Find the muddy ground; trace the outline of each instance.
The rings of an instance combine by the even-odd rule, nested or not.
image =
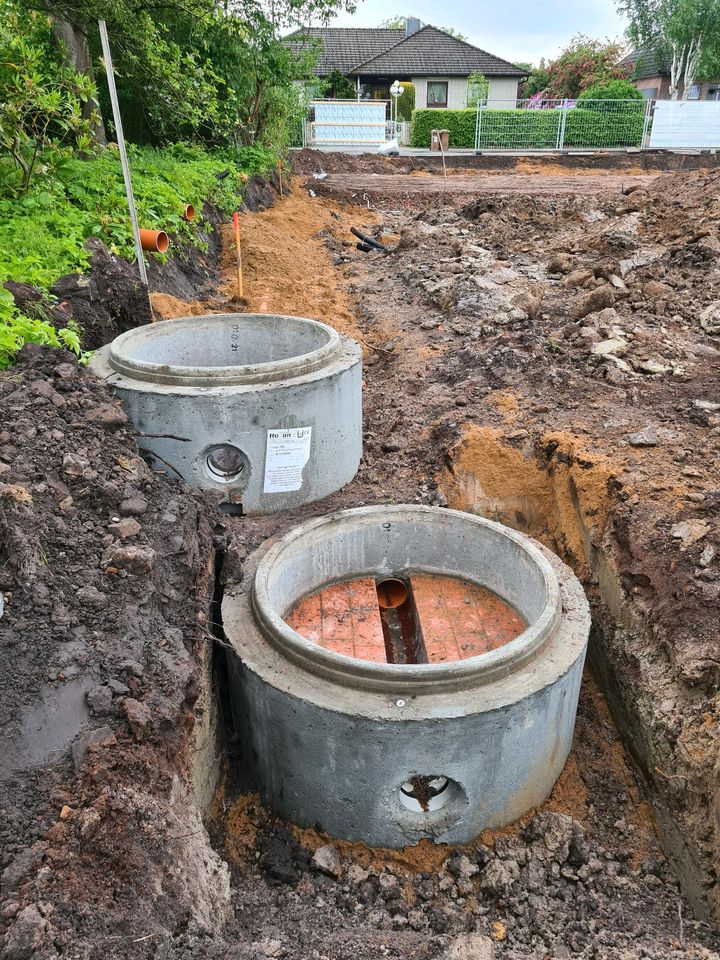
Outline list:
[[[0,750],[4,957],[97,957],[478,958],[720,957],[710,921],[717,910],[718,536],[718,337],[720,333],[720,177],[717,173],[623,174],[622,183],[579,174],[572,196],[524,184],[525,171],[502,191],[408,193],[401,178],[375,192],[335,182],[332,199],[301,188],[265,213],[242,215],[247,309],[304,314],[330,321],[365,343],[365,453],[358,477],[349,487],[305,511],[254,520],[220,517],[213,502],[150,470],[138,459],[127,423],[103,386],[65,356],[33,348],[0,379],[0,587],[3,591]],[[513,827],[456,851],[425,844],[394,854],[341,843],[275,821],[254,796],[238,793],[230,730],[207,835],[193,799],[194,725],[209,705],[197,696],[212,659],[216,558],[226,577],[237,575],[247,551],[306,516],[360,503],[405,501],[457,506],[505,521],[552,545],[581,577],[593,604],[595,628],[571,758],[548,804]],[[162,316],[233,304],[232,252],[226,235],[220,277],[212,290],[161,289],[153,304]],[[349,226],[365,228],[387,243],[387,255],[357,252]],[[312,174],[313,157],[297,165]]]

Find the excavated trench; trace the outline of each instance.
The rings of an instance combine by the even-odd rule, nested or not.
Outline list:
[[[200,639],[192,647],[198,671],[187,692],[167,694],[182,704],[182,725],[172,730],[170,709],[162,719],[167,763],[159,796],[169,792],[169,809],[192,808],[181,825],[172,820],[172,846],[165,850],[162,827],[153,835],[154,888],[161,889],[164,865],[173,863],[166,882],[183,904],[202,893],[194,914],[210,929],[251,930],[256,954],[304,958],[325,948],[332,959],[355,956],[365,948],[381,953],[394,936],[397,957],[456,957],[447,939],[490,934],[502,957],[545,956],[619,957],[642,941],[655,957],[716,956],[708,929],[684,916],[676,888],[656,844],[653,822],[621,754],[619,730],[652,811],[664,851],[696,915],[710,922],[716,914],[714,835],[706,824],[715,789],[712,766],[697,760],[698,745],[688,743],[686,763],[667,731],[676,716],[703,708],[701,694],[685,688],[667,662],[653,608],[654,595],[634,555],[625,513],[627,496],[612,462],[585,449],[572,434],[548,431],[541,436],[479,416],[457,417],[451,425],[410,420],[418,391],[416,369],[397,377],[383,347],[364,371],[368,415],[365,458],[355,482],[321,502],[271,517],[243,517],[217,513],[213,501],[180,497],[188,530],[202,530],[202,547],[191,547],[194,582],[211,585],[198,591]],[[271,542],[312,518],[387,500],[420,501],[447,505],[466,517],[497,521],[554,551],[582,583],[594,614],[589,656],[593,676],[585,675],[573,748],[555,789],[542,805],[549,788],[516,811],[512,827],[438,836],[434,845],[418,830],[405,850],[392,838],[353,832],[271,802],[287,819],[277,818],[244,779],[243,761],[255,750],[281,750],[308,726],[286,723],[279,743],[241,744],[250,726],[232,718],[235,645],[248,643],[244,663],[251,662],[252,632],[227,616]],[[282,615],[306,641],[302,656],[328,658],[351,651],[367,671],[437,665],[460,669],[476,655],[502,656],[533,616],[499,589],[489,594],[463,570],[438,570],[408,561],[367,567],[338,564],[314,579],[302,562],[303,587],[286,595]],[[393,787],[398,801],[413,817],[442,811],[461,775],[439,767],[400,768],[394,757]],[[164,535],[154,542],[166,576],[186,548]],[[130,781],[126,770],[116,809],[133,811],[127,825],[154,818],[122,792]],[[150,559],[110,546],[106,565],[150,563]],[[306,806],[321,806],[329,778],[318,768]],[[89,862],[96,821],[83,814],[81,855]],[[136,705],[125,713],[141,750],[146,722]],[[197,822],[198,811],[232,873],[233,887]],[[427,356],[414,333],[406,339],[406,357]],[[456,629],[464,614],[482,608],[483,623]],[[167,604],[180,604],[190,576],[175,589],[167,586]],[[146,473],[125,461],[119,447],[111,454],[134,479]],[[142,697],[142,673],[125,673],[132,694]],[[182,769],[192,771],[193,796],[182,793]],[[129,768],[139,784],[156,762]],[[382,321],[374,331],[365,318],[362,334],[387,336]],[[413,446],[398,448],[397,436],[414,432]],[[351,639],[334,628],[350,619]],[[370,742],[385,721],[374,715]],[[191,955],[203,956],[205,948],[190,940]],[[159,594],[166,588],[159,572],[152,574]],[[429,378],[442,384],[442,369],[434,367]],[[612,709],[614,729],[595,681]],[[100,786],[108,774],[91,767]],[[306,314],[333,319],[309,306]],[[179,510],[170,501],[163,518]]]

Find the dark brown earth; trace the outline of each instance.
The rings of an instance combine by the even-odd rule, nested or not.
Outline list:
[[[292,514],[249,520],[220,517],[211,501],[146,468],[105,388],[63,354],[30,348],[16,368],[0,376],[0,582],[6,603],[0,622],[0,834],[2,838],[4,957],[114,957],[463,958],[622,958],[718,957],[718,941],[707,924],[716,903],[718,612],[717,539],[719,411],[716,299],[720,300],[719,175],[671,174],[627,195],[608,188],[569,198],[504,194],[426,204],[424,211],[344,208],[296,193],[287,203],[288,243],[254,259],[247,292],[274,310],[272,275],[286,298],[290,268],[305,280],[305,306],[325,320],[340,310],[343,329],[368,343],[365,372],[365,455],[356,481],[325,501]],[[307,516],[361,503],[405,501],[457,506],[507,521],[553,546],[581,577],[593,604],[595,630],[571,759],[544,811],[459,851],[423,844],[400,853],[374,852],[276,823],[253,796],[240,793],[230,734],[227,764],[209,824],[214,851],[193,802],[194,726],[208,705],[197,698],[212,657],[214,550],[223,557],[223,577],[238,576],[246,552]],[[283,235],[282,204],[246,223],[246,242]],[[351,246],[350,223],[384,238],[392,253],[365,256]],[[675,870],[697,910],[679,893]],[[90,730],[99,739],[81,754]]]

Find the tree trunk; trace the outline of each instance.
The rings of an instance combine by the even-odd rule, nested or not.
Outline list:
[[[670,74],[670,79],[669,94],[671,100],[677,100],[679,95],[679,84],[686,50],[673,40],[672,47],[672,60]]]
[[[63,50],[63,55],[68,66],[78,73],[88,75],[94,83],[94,72],[88,42],[86,36],[69,22],[51,13],[53,36]],[[96,142],[102,146],[107,146],[106,135],[102,118],[93,118],[94,113],[99,111],[98,105],[93,101],[87,100],[82,103],[82,117],[90,122],[92,133]]]

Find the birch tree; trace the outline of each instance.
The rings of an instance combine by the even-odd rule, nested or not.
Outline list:
[[[670,65],[670,99],[687,99],[690,89],[700,74],[712,72],[720,67],[720,0],[618,0],[618,7],[630,19],[629,36],[635,45],[647,49]]]

